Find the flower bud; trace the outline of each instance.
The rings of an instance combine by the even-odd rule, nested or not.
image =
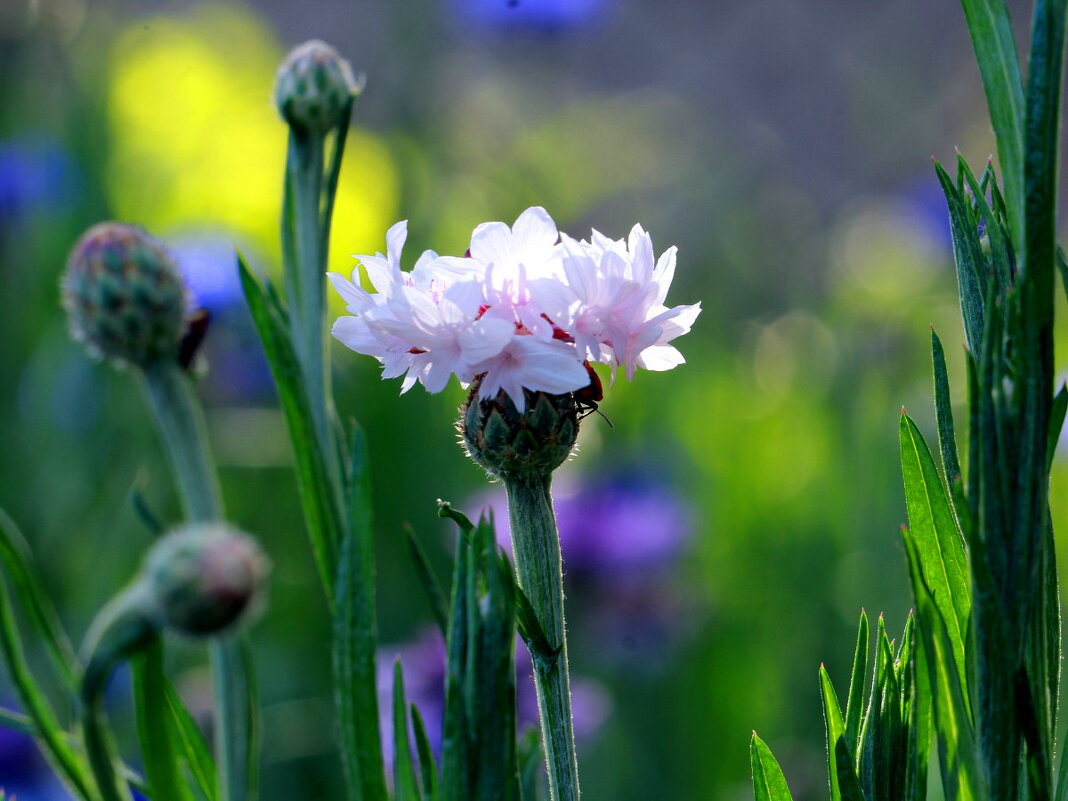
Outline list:
[[[343,123],[352,98],[359,93],[361,88],[354,78],[349,63],[341,57],[334,48],[319,40],[311,40],[293,49],[279,68],[275,92],[275,102],[282,116],[290,126],[302,132],[319,135],[325,135]]]
[[[492,475],[503,477],[550,473],[567,459],[576,441],[579,427],[579,406],[572,393],[551,394],[526,390],[526,410],[520,413],[508,395],[501,390],[495,398],[479,400],[480,379],[476,379],[471,387],[458,422],[462,443],[470,457]]]
[[[138,227],[107,221],[94,226],[84,233],[71,252],[61,287],[63,304],[68,314],[72,336],[85,343],[91,352],[119,363],[143,366],[158,360],[176,359],[180,342],[186,327],[187,295],[183,281],[173,261],[160,242]]]
[[[256,541],[250,536],[221,523],[198,523],[184,526],[168,534],[155,545],[147,556],[142,577],[162,624],[180,633],[192,636],[206,636],[216,634],[236,625],[256,611],[270,565]]]

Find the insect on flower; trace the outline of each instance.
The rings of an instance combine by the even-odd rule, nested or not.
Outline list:
[[[586,386],[573,392],[572,396],[580,409],[579,420],[583,419],[593,413],[598,413],[610,427],[614,427],[611,421],[599,408],[599,403],[604,397],[601,379],[587,359],[583,364],[590,378],[590,383]]]

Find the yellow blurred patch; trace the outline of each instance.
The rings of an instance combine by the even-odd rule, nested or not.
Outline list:
[[[181,16],[162,16],[136,22],[117,38],[110,59],[109,107],[112,148],[108,166],[110,198],[117,217],[142,224],[163,237],[187,230],[220,230],[233,237],[236,245],[277,263],[282,188],[287,132],[272,103],[273,82],[283,51],[270,30],[253,12],[240,5],[197,5]],[[352,131],[347,141],[346,162],[339,185],[330,258],[331,270],[348,271],[351,260],[347,254],[381,249],[385,229],[395,220],[398,183],[390,153],[382,141],[365,131]]]

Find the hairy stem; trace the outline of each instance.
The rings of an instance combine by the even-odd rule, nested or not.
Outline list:
[[[571,709],[560,542],[551,500],[549,475],[505,476],[513,545],[519,584],[528,597],[551,645],[558,653],[554,660],[534,659],[535,678],[543,741],[548,770],[552,801],[577,801],[580,794]]]

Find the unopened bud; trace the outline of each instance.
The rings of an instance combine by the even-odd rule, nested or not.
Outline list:
[[[76,339],[83,341],[92,353],[122,364],[145,366],[155,361],[176,359],[186,325],[187,293],[182,279],[173,261],[160,242],[138,227],[114,222],[105,222],[94,226],[84,233],[71,252],[62,284],[62,302],[68,314],[71,332]]]
[[[319,40],[311,40],[293,49],[279,68],[275,92],[275,100],[280,113],[289,125],[302,132],[325,135],[343,123],[353,97],[362,89],[354,78],[350,65],[334,48]]]
[[[572,393],[558,395],[526,390],[526,410],[521,413],[503,390],[495,398],[479,400],[480,379],[476,379],[470,388],[467,400],[461,408],[458,424],[463,444],[469,456],[492,475],[505,477],[550,473],[562,464],[572,451],[579,429],[579,406]]]
[[[147,556],[142,577],[162,624],[180,633],[192,636],[206,636],[223,632],[245,620],[258,609],[270,564],[256,541],[250,536],[221,523],[199,523],[186,525],[168,534],[157,543]]]

